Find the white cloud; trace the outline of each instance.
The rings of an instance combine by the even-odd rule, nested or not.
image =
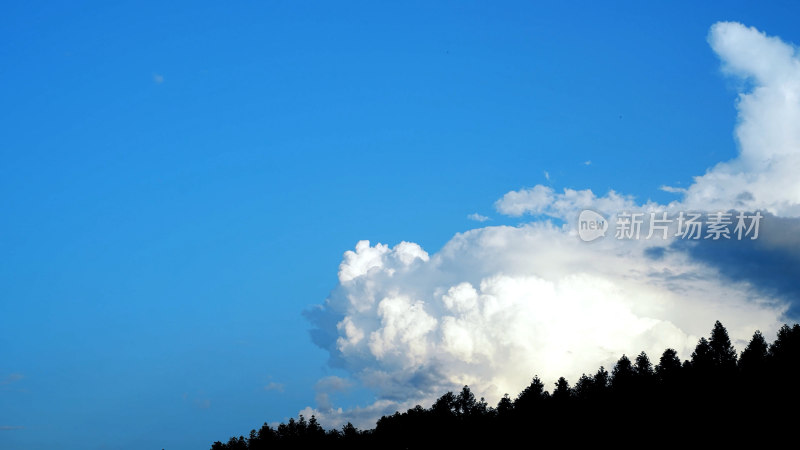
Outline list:
[[[683,194],[683,198],[665,206],[651,204],[643,206],[647,209],[657,208],[713,211],[733,209],[746,210],[763,209],[782,217],[800,217],[800,137],[800,57],[795,47],[739,23],[721,22],[711,27],[708,38],[710,45],[720,58],[724,72],[745,82],[737,103],[738,117],[736,136],[739,146],[739,155],[731,161],[722,162],[711,168],[704,175],[695,177],[692,185],[685,189],[661,185],[661,191]],[[565,189],[563,194],[557,194],[548,186],[538,185],[531,188],[508,192],[494,205],[500,213],[515,217],[525,214],[543,214],[564,218],[581,209],[592,208],[611,214],[626,208],[636,207],[631,198],[622,196],[612,191],[605,196],[597,197],[589,190],[579,191]]]
[[[315,385],[315,389],[319,390],[323,390],[327,392],[332,392],[343,391],[348,389],[352,386],[352,382],[349,380],[341,377],[335,376],[328,376],[319,380]]]
[[[514,227],[487,227],[457,234],[438,252],[430,256],[417,244],[403,242],[394,247],[362,241],[345,254],[339,270],[339,284],[321,307],[308,314],[317,328],[316,342],[330,351],[335,365],[349,372],[353,381],[374,390],[378,399],[371,405],[345,410],[333,407],[327,394],[318,398],[316,408],[307,407],[303,414],[315,413],[322,423],[333,427],[349,420],[363,427],[371,427],[378,416],[419,403],[427,406],[443,392],[467,384],[493,404],[505,393],[516,394],[538,373],[548,384],[563,375],[574,381],[582,372],[595,371],[600,364],[610,368],[622,353],[632,355],[644,350],[655,360],[666,347],[674,348],[687,359],[698,338],[707,334],[714,320],[722,320],[740,351],[755,329],[772,336],[787,312],[788,302],[761,292],[745,280],[723,281],[717,268],[666,245],[667,241],[618,241],[610,238],[589,243],[580,242],[571,223],[583,208],[611,215],[624,210],[765,208],[777,215],[800,217],[800,79],[800,67],[794,47],[734,22],[713,25],[708,39],[727,73],[747,79],[750,87],[738,100],[739,121],[736,132],[741,154],[734,160],[716,165],[685,190],[661,187],[684,197],[670,205],[638,204],[631,197],[611,191],[599,197],[590,190],[563,189],[560,193],[543,184],[506,193],[494,206],[500,213],[517,217],[527,214],[549,216],[567,222],[562,227],[545,220]],[[661,257],[648,256],[655,247]]]
[[[542,185],[538,185],[532,188],[508,192],[499,200],[495,204],[496,208],[500,213],[512,216],[520,216],[526,213],[533,214],[542,213],[545,208],[552,204],[553,200],[553,189],[547,186]]]
[[[153,74],[153,79],[154,83],[158,84],[162,84],[164,82],[164,78],[163,75],[159,74]]]
[[[269,382],[264,388],[265,391],[274,391],[283,392],[285,388],[284,384],[275,382]]]
[[[681,253],[671,253],[658,260],[646,258],[640,245],[620,249],[613,240],[588,244],[579,241],[574,234],[544,222],[515,227],[487,227],[456,235],[442,250],[423,262],[406,264],[390,250],[366,273],[341,283],[324,305],[325,316],[338,320],[338,337],[331,349],[357,382],[376,390],[381,405],[359,409],[363,426],[373,426],[375,418],[366,412],[412,406],[417,403],[427,406],[442,392],[467,384],[492,403],[505,393],[517,394],[537,373],[550,383],[563,374],[574,381],[581,372],[594,370],[602,364],[609,368],[622,353],[635,354],[643,350],[656,358],[665,347],[675,347],[685,359],[701,335],[705,335],[715,319],[723,320],[734,339],[745,340],[757,327],[769,334],[775,330],[786,305],[760,294],[745,283],[722,283],[714,269],[692,261]],[[332,407],[326,394],[319,398],[314,413],[329,426],[339,426],[340,422],[357,418]],[[360,253],[368,254],[362,243]]]
[[[471,220],[479,222],[484,222],[490,220],[490,217],[485,216],[478,213],[472,213],[467,216],[468,219]]]
[[[556,193],[554,189],[548,186],[537,185],[532,188],[523,189],[506,193],[503,197],[495,202],[495,207],[500,213],[516,217],[526,214],[535,215],[541,214],[565,220],[575,220],[582,209],[593,209],[606,214],[613,214],[621,210],[641,209],[630,196],[624,196],[612,191],[601,197],[596,196],[590,189],[583,190],[565,189],[560,193]],[[650,209],[657,205],[648,205]]]
[[[708,39],[711,46],[720,58],[724,71],[745,81],[749,89],[739,95],[737,106],[739,123],[736,128],[736,137],[739,144],[739,155],[734,159],[711,168],[705,175],[695,178],[682,203],[688,208],[705,209],[721,209],[734,207],[741,209],[763,208],[777,215],[788,217],[800,217],[800,180],[797,176],[800,170],[800,59],[794,47],[755,29],[737,23],[723,22],[712,26]]]
[[[388,415],[392,414],[399,409],[404,410],[414,406],[413,402],[401,402],[385,399],[379,399],[374,402],[364,407],[358,406],[345,410],[342,407],[334,408],[329,405],[325,407],[306,407],[298,413],[308,417],[315,416],[324,427],[331,428],[335,427],[339,428],[348,422],[350,422],[362,429],[374,428],[376,419],[384,415]]]
[[[682,188],[665,185],[661,185],[659,189],[665,192],[679,194],[684,194],[688,192],[687,188]]]
[[[314,388],[316,392],[315,399],[318,408],[323,411],[332,411],[333,407],[330,398],[330,394],[338,392],[346,391],[351,388],[353,384],[350,380],[336,376],[329,376],[321,379],[316,383]]]
[[[340,282],[346,282],[367,273],[372,269],[378,267],[382,264],[382,258],[388,254],[391,258],[395,258],[408,265],[416,259],[423,261],[428,261],[428,255],[417,243],[401,242],[391,252],[388,246],[379,244],[374,247],[370,247],[368,240],[361,240],[356,246],[355,251],[347,251],[344,255],[344,259],[340,265],[338,274]]]

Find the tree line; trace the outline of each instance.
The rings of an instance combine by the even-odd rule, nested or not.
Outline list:
[[[741,354],[737,354],[723,325],[717,320],[709,337],[700,339],[689,360],[681,361],[675,349],[667,348],[654,364],[644,351],[632,358],[622,354],[610,372],[602,366],[592,374],[584,374],[572,385],[562,376],[549,392],[537,375],[514,399],[507,394],[493,407],[482,398],[478,400],[467,385],[457,393],[447,391],[428,408],[420,406],[380,418],[373,430],[359,430],[349,423],[340,429],[324,430],[315,417],[292,419],[274,428],[265,423],[259,430],[252,430],[248,436],[231,437],[227,442],[214,442],[211,450],[253,450],[318,446],[328,448],[411,448],[499,446],[522,442],[597,443],[642,446],[664,441],[668,445],[686,445],[699,442],[718,443],[741,443],[743,439],[759,438],[762,442],[792,433],[800,417],[800,325],[783,325],[771,345],[758,330]]]

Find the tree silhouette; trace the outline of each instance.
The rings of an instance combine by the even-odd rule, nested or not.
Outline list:
[[[644,351],[643,351],[636,357],[635,361],[634,370],[637,377],[647,378],[651,377],[654,373],[652,364]]]
[[[723,372],[728,373],[733,373],[737,365],[737,354],[731,343],[728,333],[720,321],[716,321],[712,331],[709,343],[714,366]]]
[[[497,413],[499,417],[504,418],[510,416],[514,409],[514,403],[510,398],[508,394],[504,394],[504,396],[500,400],[496,408]]]
[[[709,372],[714,366],[714,358],[712,350],[708,341],[703,337],[700,339],[691,356],[691,366],[694,371],[705,374]]]
[[[537,375],[535,376],[529,386],[528,386],[519,394],[514,403],[514,408],[523,411],[529,411],[536,407],[539,403],[543,401],[545,397],[544,385]]]
[[[536,432],[560,436],[564,445],[596,445],[610,430],[621,429],[631,442],[644,442],[648,439],[668,439],[678,418],[693,414],[702,415],[702,420],[687,420],[687,429],[694,438],[719,446],[749,437],[760,437],[766,446],[770,432],[792,429],[796,422],[794,411],[800,400],[800,384],[795,380],[800,369],[800,325],[783,325],[771,345],[758,330],[738,358],[725,328],[717,320],[708,339],[701,337],[689,360],[682,363],[677,351],[670,348],[663,351],[655,368],[645,353],[641,352],[633,362],[622,354],[610,374],[601,366],[593,376],[583,374],[572,389],[564,376],[557,379],[551,396],[538,376],[513,399],[507,394],[491,409],[482,397],[479,401],[468,386],[463,386],[458,394],[446,392],[428,408],[420,406],[381,417],[373,430],[360,431],[349,422],[339,429],[324,430],[314,415],[308,420],[301,415],[273,428],[265,423],[259,430],[252,430],[246,440],[243,436],[231,437],[227,442],[215,441],[211,450],[253,450],[291,448],[393,449],[442,447],[451,448],[508,447],[524,442],[536,443]],[[732,418],[747,418],[749,425],[732,429]],[[771,421],[763,421],[759,415],[769,412]]]
[[[572,392],[569,385],[567,381],[564,377],[560,377],[555,384],[555,387],[552,398],[553,396],[554,401],[561,402],[565,402],[571,398]]]
[[[655,369],[656,376],[660,382],[664,383],[668,382],[676,377],[680,371],[682,366],[680,359],[674,349],[668,348],[663,352]]]
[[[458,407],[457,404],[457,398],[452,392],[448,392],[437,399],[432,408],[434,413],[434,414],[445,417],[455,415]]]
[[[347,422],[342,428],[342,436],[346,439],[353,439],[358,437],[359,433],[357,429],[351,422]]]
[[[585,401],[591,400],[593,396],[594,390],[594,379],[589,377],[585,374],[582,374],[578,380],[573,388],[573,393],[574,397],[578,400]]]
[[[778,331],[776,339],[770,347],[770,374],[773,378],[774,384],[771,389],[774,395],[779,395],[790,398],[797,398],[800,393],[800,388],[796,380],[797,375],[800,371],[800,331],[800,325],[796,324],[793,326],[783,325]]]
[[[770,347],[770,353],[777,365],[789,367],[796,362],[796,356],[799,349],[800,351],[800,325],[796,324],[792,327],[784,325],[778,330],[777,338]]]
[[[632,387],[638,394],[652,395],[653,391],[653,386],[655,382],[655,376],[653,367],[651,361],[643,350],[635,359],[633,367],[633,374]]]
[[[595,374],[593,378],[593,397],[600,398],[606,395],[611,385],[611,377],[608,371],[602,366],[601,366]]]
[[[769,355],[769,347],[761,332],[757,330],[754,334],[748,345],[742,353],[739,362],[739,366],[742,372],[747,374],[759,372],[763,370],[767,363]]]
[[[625,392],[629,390],[631,386],[631,381],[634,375],[634,370],[631,362],[627,356],[622,355],[613,368],[611,376],[611,385],[614,390],[618,392]]]
[[[465,385],[462,390],[456,398],[455,403],[456,414],[468,416],[473,414],[476,411],[478,403],[474,395],[469,388],[469,387]]]

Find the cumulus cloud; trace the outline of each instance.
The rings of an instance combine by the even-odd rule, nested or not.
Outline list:
[[[800,57],[795,47],[755,29],[735,22],[720,22],[711,27],[708,37],[709,44],[721,60],[723,72],[743,82],[743,90],[737,99],[738,122],[735,133],[739,148],[738,156],[732,160],[719,163],[700,176],[695,177],[691,186],[684,189],[661,185],[663,191],[684,195],[682,199],[661,208],[709,211],[734,209],[751,211],[761,209],[782,217],[800,217],[800,183],[797,178],[800,168],[800,64]],[[633,207],[632,198],[622,196],[614,192],[598,197],[589,190],[577,191],[566,188],[563,193],[556,193],[548,186],[538,185],[531,188],[508,192],[494,205],[500,213],[512,216],[544,214],[559,217],[583,208],[593,208],[609,212]]]
[[[538,185],[533,188],[508,192],[499,200],[495,204],[496,209],[503,214],[511,216],[520,216],[526,213],[540,213],[552,203],[553,199],[553,189],[547,186],[542,185]]]
[[[661,187],[682,197],[669,205],[637,204],[633,197],[612,191],[600,196],[587,189],[556,189],[540,185],[508,192],[494,204],[498,212],[514,217],[533,215],[533,221],[516,227],[492,226],[456,234],[440,251],[430,255],[418,245],[405,241],[393,247],[361,241],[344,255],[339,271],[339,283],[324,303],[307,312],[314,342],[329,352],[331,365],[349,372],[351,381],[374,390],[377,400],[369,405],[343,410],[330,403],[331,386],[318,385],[317,406],[304,409],[304,414],[314,414],[329,427],[348,421],[371,427],[379,416],[419,404],[428,406],[442,393],[467,384],[493,404],[505,393],[516,394],[538,373],[549,384],[562,375],[572,379],[601,365],[610,368],[620,355],[646,351],[654,359],[668,346],[687,359],[699,337],[706,335],[714,320],[722,320],[740,351],[756,328],[771,336],[792,309],[795,273],[774,269],[788,261],[798,267],[800,244],[791,232],[800,214],[800,119],[800,64],[794,47],[738,23],[718,23],[711,28],[708,39],[727,73],[744,81],[737,105],[739,121],[735,129],[740,151],[736,159],[714,166],[685,189]],[[772,220],[771,237],[733,248],[742,241],[683,243],[671,239],[646,241],[602,239],[588,243],[579,240],[574,222],[582,209],[591,209],[613,218],[622,211],[763,210]],[[772,261],[772,266],[748,277],[730,253]]]
[[[724,209],[734,207],[747,210],[764,209],[779,216],[800,217],[800,187],[797,176],[800,171],[800,79],[800,58],[795,48],[775,37],[769,37],[755,29],[738,23],[724,22],[713,25],[707,40],[719,57],[725,72],[745,82],[749,88],[740,94],[737,102],[738,122],[735,133],[739,146],[738,158],[717,165],[701,176],[695,178],[693,185],[689,187],[682,202],[687,208],[706,209]]]
[[[747,283],[721,283],[715,269],[689,259],[683,252],[669,252],[657,259],[644,257],[644,248],[619,249],[612,240],[588,246],[560,228],[543,221],[518,227],[488,227],[459,234],[429,259],[405,262],[388,250],[378,262],[371,259],[374,248],[362,240],[355,258],[360,256],[373,262],[371,269],[358,277],[344,281],[316,313],[336,319],[316,322],[320,326],[336,322],[336,341],[316,342],[336,354],[337,365],[348,370],[358,382],[375,390],[382,403],[359,410],[364,421],[376,420],[366,412],[411,406],[416,402],[429,405],[437,395],[465,384],[495,403],[504,393],[518,393],[535,373],[552,382],[560,375],[574,378],[603,364],[609,368],[622,353],[633,354],[643,350],[655,356],[666,347],[675,347],[684,358],[716,318],[723,321],[740,344],[756,328],[773,332],[786,305],[751,288]],[[332,408],[328,402],[319,402],[315,413],[327,423],[357,419]]]

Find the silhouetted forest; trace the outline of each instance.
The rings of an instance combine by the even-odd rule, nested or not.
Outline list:
[[[654,445],[685,446],[703,442],[744,444],[743,439],[791,439],[800,417],[800,325],[782,326],[771,346],[757,330],[747,346],[738,356],[725,329],[717,320],[708,339],[701,338],[689,360],[681,361],[674,349],[666,349],[655,362],[643,352],[631,359],[623,354],[610,371],[602,367],[592,374],[584,374],[572,385],[562,376],[549,392],[537,376],[515,399],[505,395],[494,408],[475,396],[466,385],[458,393],[446,392],[427,409],[420,406],[380,418],[373,430],[359,430],[349,423],[340,430],[324,430],[314,417],[293,419],[274,428],[265,423],[259,430],[252,430],[248,437],[232,437],[227,443],[215,442],[211,450],[324,447],[329,448],[426,448],[442,446],[448,448],[508,445],[521,442],[534,446],[551,442],[640,447]]]

